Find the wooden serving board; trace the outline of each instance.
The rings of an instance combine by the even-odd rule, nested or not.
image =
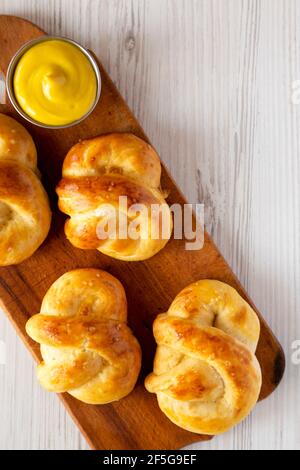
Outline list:
[[[103,406],[94,406],[83,404],[65,393],[59,396],[93,449],[123,450],[128,449],[176,449],[207,438],[181,430],[170,422],[159,409],[154,395],[147,393],[143,385],[143,379],[152,368],[155,345],[152,334],[152,323],[156,315],[167,310],[171,302],[181,289],[196,280],[208,278],[221,280],[235,287],[249,303],[253,304],[210,238],[205,233],[205,245],[201,251],[184,251],[184,241],[173,240],[157,255],[146,262],[128,263],[114,260],[94,251],[84,251],[75,248],[66,240],[63,229],[65,216],[58,211],[55,187],[61,176],[62,163],[67,152],[79,139],[84,139],[111,132],[131,132],[147,140],[145,134],[118,92],[102,66],[100,65],[103,83],[101,99],[93,114],[82,123],[72,128],[61,130],[48,130],[22,123],[32,134],[38,149],[39,167],[52,204],[53,218],[51,231],[45,243],[30,259],[15,267],[0,268],[0,291],[1,305],[36,360],[40,360],[39,347],[25,333],[25,323],[31,315],[39,312],[42,299],[53,282],[65,272],[79,267],[97,267],[108,271],[120,279],[126,289],[129,306],[129,323],[143,348],[143,368],[137,387],[128,397],[116,403]],[[284,373],[285,361],[282,348],[259,313],[262,329],[257,355],[263,372],[262,400],[271,394],[279,383]],[[13,16],[0,16],[0,71],[5,75],[11,57],[25,42],[45,34],[41,29],[27,21]],[[186,203],[184,198],[164,168],[163,170],[162,187],[170,192],[169,203]],[[0,112],[6,112],[21,121],[9,103],[0,106]]]

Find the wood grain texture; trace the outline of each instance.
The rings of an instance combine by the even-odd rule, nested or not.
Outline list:
[[[91,446],[96,449],[176,449],[192,442],[209,440],[209,436],[201,436],[186,432],[175,426],[160,412],[154,396],[147,393],[142,381],[152,368],[155,346],[152,333],[152,323],[157,314],[166,311],[174,298],[183,288],[200,279],[217,279],[233,286],[251,303],[249,298],[210,238],[206,234],[204,246],[201,251],[186,251],[185,240],[171,240],[161,252],[149,260],[138,263],[120,262],[99,254],[94,250],[87,251],[76,249],[67,241],[63,228],[65,218],[58,209],[55,189],[61,177],[62,164],[70,147],[80,140],[114,132],[131,132],[147,141],[145,134],[114,86],[103,67],[100,65],[102,80],[101,98],[92,114],[79,125],[68,129],[54,130],[43,129],[23,122],[30,131],[37,146],[39,165],[53,210],[52,227],[46,241],[32,257],[19,265],[0,269],[0,301],[6,313],[36,360],[40,360],[39,347],[25,334],[25,324],[30,316],[39,311],[42,298],[53,282],[67,271],[84,267],[96,267],[110,272],[120,280],[125,288],[129,305],[129,324],[142,347],[143,360],[140,380],[132,393],[119,402],[97,407],[79,402],[68,394],[59,395],[61,399]],[[257,356],[262,370],[263,380],[260,398],[265,399],[276,389],[283,375],[285,359],[280,346],[258,311],[261,322],[261,333],[257,351]],[[46,34],[32,23],[11,15],[1,15],[0,20],[0,43],[6,43],[0,58],[0,68],[5,75],[11,58],[25,42]],[[171,205],[177,203],[182,205],[186,202],[163,167],[161,184],[169,193],[168,201]],[[7,112],[18,117],[9,102],[0,108],[0,112]],[[138,407],[140,416],[134,411]],[[180,277],[173,274],[180,271]]]
[[[296,314],[299,303],[297,288],[299,284],[299,166],[297,161],[299,108],[291,105],[291,83],[300,77],[298,56],[299,42],[299,4],[295,1],[203,1],[191,0],[109,1],[72,1],[51,2],[19,1],[1,2],[1,12],[16,13],[37,22],[49,32],[68,35],[80,40],[98,53],[121,92],[142,123],[147,133],[190,201],[204,200],[207,208],[207,226],[228,260],[248,288],[253,298],[284,343],[286,350],[290,355],[291,342],[299,336],[299,319]],[[80,448],[82,442],[56,401],[37,387],[31,363],[10,327],[1,317],[1,338],[6,341],[9,359],[6,367],[0,366],[1,381],[0,391],[5,407],[1,408],[1,423],[10,423],[0,428],[0,446],[4,448]],[[299,386],[299,368],[289,362],[285,382],[274,395],[257,408],[252,417],[232,432],[207,444],[202,443],[199,448],[299,448],[299,407],[296,393]]]

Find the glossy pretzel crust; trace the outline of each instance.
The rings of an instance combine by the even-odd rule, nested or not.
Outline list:
[[[118,400],[127,395],[133,390],[139,374],[141,365],[141,351],[138,342],[127,325],[127,304],[125,292],[120,282],[110,274],[96,269],[79,269],[65,274],[54,283],[47,293],[42,303],[41,313],[30,318],[25,328],[29,336],[41,345],[42,363],[38,366],[37,375],[42,386],[51,392],[67,392],[81,401],[92,404],[104,404]]]
[[[67,155],[63,167],[63,178],[57,188],[60,210],[70,216],[65,226],[65,232],[67,237],[74,246],[84,249],[97,249],[101,252],[111,257],[127,261],[135,261],[144,260],[151,257],[160,251],[166,244],[171,236],[172,228],[172,220],[170,211],[160,187],[161,167],[159,157],[151,146],[132,134],[110,134],[81,142],[74,146]],[[127,228],[138,217],[146,222],[145,227],[137,237],[120,236],[117,230],[117,237],[99,237],[99,224],[104,226],[114,218],[118,230],[121,222],[118,213],[119,208],[128,218]],[[161,211],[156,237],[151,236],[151,204],[159,207]],[[130,206],[143,205],[148,212],[140,216],[130,211]],[[121,208],[119,196],[127,197],[126,207]],[[108,205],[115,209],[117,216],[109,213]]]
[[[38,248],[45,239],[49,231],[51,219],[51,214],[47,195],[39,179],[36,150],[33,140],[26,130],[18,122],[4,114],[0,114],[0,266],[17,264],[30,257]]]
[[[262,381],[260,366],[255,356],[255,352],[260,334],[260,323],[254,311],[232,287],[218,281],[204,280],[195,283],[183,290],[175,299],[167,313],[158,316],[154,323],[154,335],[158,346],[154,364],[154,372],[146,378],[145,385],[149,392],[156,393],[161,410],[178,426],[195,433],[213,435],[224,433],[245,418],[254,407],[259,397]]]

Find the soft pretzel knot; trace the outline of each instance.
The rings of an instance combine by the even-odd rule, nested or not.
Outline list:
[[[59,199],[59,208],[70,217],[65,226],[65,234],[72,244],[81,249],[97,249],[108,256],[127,261],[136,261],[150,258],[162,249],[170,238],[172,230],[172,220],[170,211],[160,187],[161,167],[158,155],[150,145],[132,134],[112,134],[77,143],[66,156],[63,167],[63,178],[57,188]],[[113,233],[108,228],[112,229]]]
[[[38,176],[36,148],[30,135],[19,123],[4,114],[0,114],[0,266],[16,264],[31,256],[46,238],[50,227],[51,215],[48,198]]]
[[[29,336],[41,345],[41,353],[43,361],[38,367],[37,374],[41,385],[48,390],[59,393],[66,392],[85,403],[102,404],[118,400],[133,391],[141,366],[141,350],[138,342],[127,325],[127,304],[125,292],[120,282],[110,274],[96,269],[79,269],[65,274],[54,283],[47,293],[42,303],[41,313],[30,318],[25,328]]]
[[[145,384],[148,391],[157,394],[158,402],[161,409],[174,423],[185,429],[196,433],[212,435],[223,433],[244,419],[250,412],[258,400],[262,382],[260,366],[254,354],[256,349],[260,333],[260,326],[258,318],[253,310],[232,287],[217,281],[203,280],[191,285],[182,291],[175,299],[167,313],[158,316],[154,323],[154,335],[158,346],[154,364],[154,372],[147,377]]]

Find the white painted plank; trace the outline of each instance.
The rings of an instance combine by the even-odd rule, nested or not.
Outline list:
[[[300,265],[300,184],[299,150],[300,106],[292,105],[292,82],[300,79],[300,2],[296,0],[29,0],[0,0],[1,12],[23,16],[37,23],[50,33],[70,36],[91,48],[98,54],[116,84],[137,116],[175,178],[191,202],[204,201],[206,206],[207,227],[223,253],[282,342],[288,355],[286,380],[271,398],[258,405],[252,416],[233,431],[207,444],[193,446],[203,449],[300,449],[299,367],[290,362],[292,340],[300,339],[299,299]],[[77,449],[87,447],[56,398],[40,389],[36,382],[32,361],[7,321],[0,315],[0,339],[5,341],[7,349],[7,365],[0,368],[0,448],[25,448]]]

